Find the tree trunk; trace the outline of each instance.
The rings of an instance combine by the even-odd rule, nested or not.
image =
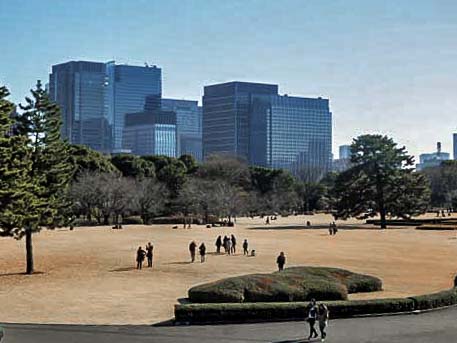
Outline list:
[[[27,227],[26,230],[26,274],[31,274],[34,272],[33,257],[32,235],[32,231],[31,227]]]
[[[384,208],[381,208],[380,211],[380,217],[381,229],[385,229],[387,228],[386,221],[386,212]]]

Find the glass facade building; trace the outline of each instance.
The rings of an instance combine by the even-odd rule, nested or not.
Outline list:
[[[178,140],[178,156],[185,154],[192,155],[196,160],[201,161],[202,159],[202,108],[198,106],[198,102],[196,101],[181,100],[175,99],[165,99],[161,99],[161,109],[167,111],[172,111],[176,113]]]
[[[103,152],[110,152],[112,140],[112,121],[106,107],[106,86],[108,81],[106,73],[106,67],[105,63],[77,61],[73,61],[52,66],[49,83],[49,90],[50,98],[59,105],[62,115],[62,134],[70,143],[87,145],[93,149]]]
[[[145,106],[147,97],[160,99],[162,91],[161,82],[161,69],[155,66],[148,67],[123,65],[117,65],[113,62],[109,62],[106,67],[109,81],[108,88],[109,89],[107,97],[109,117],[113,119],[113,144],[112,148],[114,152],[122,149],[123,139],[122,140],[125,117],[128,113],[138,112],[143,110]]]
[[[227,154],[239,157],[246,160],[249,159],[250,112],[251,100],[254,95],[271,95],[278,94],[278,85],[243,82],[230,82],[228,83],[206,86],[204,88],[203,103],[203,157],[206,158],[212,154]]]
[[[148,111],[146,110],[142,112],[127,114],[125,120],[125,126],[123,132],[123,143],[122,150],[127,151],[136,155],[163,155],[171,157],[177,157],[177,144],[178,140],[176,120],[176,116],[175,112],[167,111]]]
[[[252,98],[250,122],[250,164],[273,168],[280,168],[289,170],[294,174],[307,180],[317,180],[331,170],[332,164],[332,115],[329,109],[329,99],[315,98],[307,98],[275,95],[269,96],[256,96]]]

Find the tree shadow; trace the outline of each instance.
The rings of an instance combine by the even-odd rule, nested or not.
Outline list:
[[[316,340],[298,339],[293,339],[291,340],[274,341],[271,343],[301,343],[316,342],[320,342],[320,340]]]
[[[197,261],[193,262],[189,261],[180,261],[176,262],[170,262],[165,264],[168,265],[187,265],[195,263],[197,263]]]
[[[5,273],[0,274],[0,277],[19,276],[29,276],[45,274],[45,273],[40,271],[36,271],[31,274],[28,274],[24,272]]]
[[[136,267],[132,266],[133,267],[124,267],[111,270],[108,271],[110,272],[124,272],[136,270]]]

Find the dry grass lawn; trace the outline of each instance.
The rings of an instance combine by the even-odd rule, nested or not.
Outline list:
[[[0,322],[38,323],[119,324],[148,324],[170,319],[173,315],[173,306],[179,298],[186,297],[187,289],[194,285],[230,276],[276,270],[275,259],[279,251],[285,251],[288,265],[315,265],[339,267],[380,277],[384,283],[384,292],[354,295],[350,298],[395,297],[436,291],[450,287],[456,271],[457,243],[455,231],[419,231],[409,228],[381,231],[354,221],[344,223],[350,228],[357,223],[361,230],[340,230],[337,236],[330,237],[326,229],[307,230],[303,228],[274,229],[274,226],[300,224],[309,219],[313,224],[327,224],[332,220],[329,215],[281,218],[272,223],[269,230],[251,228],[265,226],[262,219],[239,219],[236,228],[208,228],[196,226],[190,230],[174,229],[169,226],[128,226],[121,230],[112,230],[107,227],[66,229],[54,231],[44,231],[34,236],[35,266],[40,273],[30,276],[23,275],[25,255],[24,242],[6,238],[0,238]],[[242,250],[241,245],[244,238],[249,240],[251,248],[257,251],[257,257],[245,257],[238,251],[236,256],[213,255],[216,236],[234,233],[238,240],[238,250]],[[134,270],[135,252],[139,245],[143,246],[150,240],[155,245],[154,269]],[[206,263],[189,264],[188,245],[191,240],[204,241],[210,253]]]

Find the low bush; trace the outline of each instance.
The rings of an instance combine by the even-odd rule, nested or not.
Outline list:
[[[122,220],[122,224],[125,225],[142,225],[143,223],[143,221],[140,216],[129,216],[131,217],[127,217]]]
[[[74,220],[72,224],[76,227],[89,226],[96,226],[101,225],[95,219],[89,220],[82,218],[78,218]]]
[[[417,296],[410,297],[414,302],[416,310],[423,310],[430,309],[452,305],[457,304],[457,288],[453,288],[451,289],[435,293]]]
[[[248,322],[274,321],[295,320],[303,320],[306,316],[306,312],[307,302],[291,302],[287,303],[253,303],[231,304],[227,303],[223,304],[188,304],[175,306],[175,320],[178,322],[201,323],[225,323]],[[344,318],[361,315],[408,312],[414,310],[414,301],[411,299],[400,299],[388,299],[344,301],[325,302],[329,309],[331,318]]]
[[[188,293],[190,301],[194,303],[204,303],[281,302],[306,301],[314,298],[318,300],[346,300],[349,293],[378,291],[382,290],[382,281],[376,277],[360,274],[356,274],[346,270],[334,268],[306,267],[294,267],[286,269],[282,272],[277,272],[269,274],[254,274],[229,278],[191,288]]]

